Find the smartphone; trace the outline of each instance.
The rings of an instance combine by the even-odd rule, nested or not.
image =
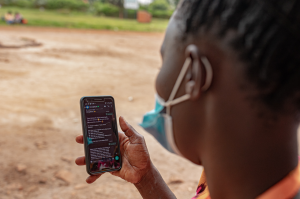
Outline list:
[[[122,162],[121,158],[116,115],[115,108],[114,98],[111,96],[87,96],[81,98],[80,102],[83,133],[84,143],[86,162],[86,167],[87,173],[91,175],[95,175],[106,172],[116,171],[121,169]]]

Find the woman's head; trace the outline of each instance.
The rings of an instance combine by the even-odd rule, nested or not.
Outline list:
[[[245,76],[255,87],[259,92],[258,96],[264,104],[273,110],[282,109],[287,101],[292,100],[295,109],[300,109],[299,90],[300,92],[300,55],[299,57],[300,43],[300,2],[293,0],[286,1],[286,0],[277,1],[271,0],[250,0],[246,1],[236,0],[226,0],[222,1],[216,0],[197,0],[193,1],[183,1],[180,12],[187,14],[185,34],[196,34],[201,28],[205,29],[209,29],[215,22],[219,22],[219,29],[217,33],[220,39],[226,38],[226,34],[231,31],[234,31],[235,37],[229,41],[229,45],[238,55],[241,61],[245,62]],[[298,94],[295,98],[292,97]]]
[[[166,100],[169,96],[184,62],[188,56],[192,58],[190,70],[186,75],[186,81],[182,84],[177,97],[191,91],[192,97],[190,101],[172,107],[171,114],[173,118],[175,138],[178,147],[187,158],[197,163],[202,160],[194,159],[196,149],[200,145],[205,148],[205,140],[211,136],[206,135],[217,128],[225,128],[229,131],[236,120],[236,126],[240,124],[249,125],[243,120],[250,120],[251,116],[259,118],[259,114],[271,116],[284,114],[293,117],[300,112],[300,55],[300,29],[299,25],[300,15],[300,2],[295,0],[250,0],[246,1],[238,0],[186,0],[181,2],[179,7],[170,22],[162,48],[163,66],[157,79],[156,86],[158,94]],[[201,87],[205,81],[206,73],[200,57],[207,57],[212,66],[214,73],[214,78],[211,86],[208,91],[202,92]],[[237,121],[239,117],[241,121]]]

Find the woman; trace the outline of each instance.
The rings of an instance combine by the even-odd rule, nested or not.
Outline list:
[[[273,198],[299,198],[300,180],[298,161],[297,130],[299,122],[300,104],[300,28],[299,24],[300,14],[300,2],[293,0],[183,0],[171,18],[161,50],[163,65],[156,81],[157,103],[155,111],[151,113],[156,117],[156,121],[149,121],[149,114],[145,116],[142,126],[151,132],[165,148],[186,158],[195,164],[203,165],[204,169],[195,198],[230,199]],[[143,198],[176,198],[152,163],[144,139],[120,116],[120,125],[125,134],[119,133],[123,158],[123,166],[121,170],[112,174],[133,183],[139,191]],[[81,157],[76,160],[77,165],[85,165],[85,157]],[[157,123],[163,121],[164,129],[157,133]],[[89,176],[86,182],[91,183],[101,176]],[[76,141],[82,144],[82,136],[77,136]]]

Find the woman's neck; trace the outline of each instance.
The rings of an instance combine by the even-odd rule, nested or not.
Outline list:
[[[214,199],[222,198],[239,199],[255,198],[270,188],[282,179],[297,166],[298,162],[297,128],[299,124],[295,123],[291,124],[291,120],[284,118],[278,120],[272,124],[266,124],[261,118],[246,116],[237,118],[229,117],[225,118],[220,115],[221,120],[210,132],[205,138],[205,154],[203,154],[202,161],[207,177],[208,186],[211,193],[211,198]],[[227,122],[233,122],[232,124]]]

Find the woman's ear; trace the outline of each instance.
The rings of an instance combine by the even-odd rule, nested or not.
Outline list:
[[[188,70],[185,76],[185,87],[186,93],[190,95],[190,99],[192,100],[196,100],[200,97],[202,92],[204,92],[210,88],[213,78],[213,72],[212,67],[207,57],[201,55],[196,45],[190,44],[186,49],[186,59],[191,59],[190,65]]]
[[[193,100],[197,100],[200,96],[201,94],[202,78],[203,65],[201,61],[201,58],[199,54],[198,47],[195,45],[189,45],[186,49],[186,58],[191,58],[191,63],[189,68],[186,74],[185,81],[185,87],[186,93],[190,95],[190,99]]]

